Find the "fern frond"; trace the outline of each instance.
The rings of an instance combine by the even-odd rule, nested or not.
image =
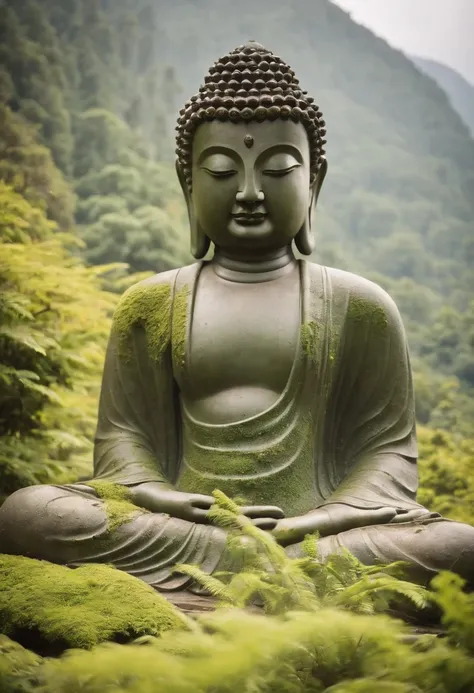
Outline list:
[[[228,591],[232,598],[234,604],[240,608],[243,608],[251,603],[254,598],[263,594],[268,586],[265,582],[265,575],[255,572],[239,572],[233,576],[228,586]]]
[[[221,508],[230,512],[236,515],[240,515],[240,508],[238,504],[221,491],[216,489],[213,493],[213,495],[216,500],[217,505]]]
[[[188,575],[195,582],[205,589],[211,596],[219,600],[228,604],[233,604],[234,602],[233,597],[225,584],[215,577],[203,572],[199,567],[192,565],[176,565],[173,572]]]
[[[208,518],[215,524],[225,529],[233,528],[237,530],[241,528],[241,524],[239,521],[239,517],[233,512],[218,505],[213,505],[208,513]]]
[[[388,576],[381,575],[377,577],[363,577],[353,584],[346,587],[329,599],[330,605],[359,610],[359,605],[362,605],[365,599],[373,594],[385,593],[392,596],[401,596],[406,598],[418,609],[423,609],[431,602],[428,591],[424,587]]]

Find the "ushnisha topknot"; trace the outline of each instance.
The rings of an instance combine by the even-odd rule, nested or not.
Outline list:
[[[180,111],[177,128],[177,146],[176,153],[190,191],[192,186],[192,142],[197,127],[203,122],[216,120],[236,122],[274,120],[280,118],[302,123],[306,129],[310,145],[311,173],[316,174],[323,160],[326,129],[322,114],[312,98],[302,91],[294,72],[284,61],[255,41],[250,41],[217,60],[210,69],[198,94],[191,97]]]

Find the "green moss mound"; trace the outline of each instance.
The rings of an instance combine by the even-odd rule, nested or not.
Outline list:
[[[26,693],[34,688],[39,664],[43,662],[42,658],[26,649],[6,636],[0,634],[0,690],[3,693]]]
[[[104,641],[126,642],[143,635],[157,636],[167,630],[185,628],[187,623],[186,618],[164,598],[143,582],[123,572],[104,565],[86,565],[73,569],[23,557],[0,555],[0,632],[40,654],[57,654],[68,648],[90,648]]]
[[[251,614],[239,609],[227,609],[200,617],[192,631],[167,633],[161,638],[148,638],[146,644],[102,644],[89,651],[74,650],[55,660],[44,660],[35,670],[35,683],[27,688],[8,688],[7,693],[31,692],[50,693],[328,693],[469,693],[474,689],[474,662],[462,648],[454,648],[444,641],[429,637],[413,645],[402,640],[407,628],[386,616],[366,616],[335,609],[323,609],[315,613],[293,612],[279,617]],[[14,670],[9,682],[18,685],[19,678]]]

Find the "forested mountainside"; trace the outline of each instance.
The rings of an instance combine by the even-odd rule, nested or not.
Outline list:
[[[446,65],[433,60],[414,56],[410,56],[412,60],[419,69],[437,82],[447,95],[453,107],[458,113],[470,131],[472,136],[474,136],[474,86],[457,71]]]
[[[78,477],[91,462],[90,446],[105,342],[116,295],[144,272],[157,272],[190,261],[185,209],[173,167],[173,127],[179,107],[199,86],[212,60],[252,37],[288,60],[322,109],[327,122],[329,171],[315,225],[318,243],[314,259],[364,274],[386,287],[401,308],[412,347],[423,458],[422,471],[425,498],[453,516],[468,517],[473,496],[474,326],[472,263],[474,259],[474,142],[442,90],[410,62],[326,0],[273,1],[189,0],[4,0],[0,10],[0,174],[1,300],[0,307],[0,488],[4,494],[28,482]]]

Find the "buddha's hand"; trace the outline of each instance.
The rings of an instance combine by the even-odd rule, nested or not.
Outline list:
[[[273,530],[277,525],[285,516],[283,510],[276,506],[245,506],[240,508],[240,512],[251,520],[253,524],[261,529],[269,531]]]
[[[309,514],[295,517],[286,518],[278,522],[272,534],[283,547],[302,541],[306,535],[318,532],[321,537],[333,535],[350,529],[379,524],[386,524],[392,521],[397,515],[397,509],[388,507],[373,509],[359,509],[340,503],[334,503],[317,509]]]
[[[160,513],[167,514],[173,517],[196,523],[205,524],[210,522],[207,516],[210,509],[215,502],[214,498],[210,496],[199,494],[188,493],[177,491],[158,482],[147,482],[130,488],[133,503],[154,513]]]

